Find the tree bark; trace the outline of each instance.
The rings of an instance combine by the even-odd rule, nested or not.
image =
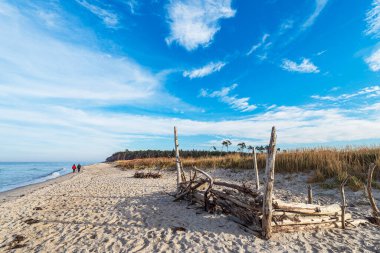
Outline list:
[[[270,141],[269,144],[266,165],[266,172],[265,170],[266,179],[264,192],[263,205],[262,233],[262,235],[265,239],[269,239],[272,234],[272,228],[271,224],[272,220],[272,202],[273,196],[274,174],[275,165],[276,147],[276,130],[274,126],[272,128]]]

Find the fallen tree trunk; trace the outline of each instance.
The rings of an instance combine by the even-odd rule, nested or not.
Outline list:
[[[300,216],[298,217],[286,218],[282,220],[277,220],[277,222],[275,218],[273,222],[272,220],[272,226],[285,226],[304,225],[319,224],[328,223],[332,223],[342,221],[342,217],[340,216]],[[346,214],[346,219],[350,219],[351,215],[350,214]]]
[[[273,205],[276,211],[281,211],[292,212],[301,214],[324,215],[332,215],[337,214],[341,212],[341,207],[337,204],[336,204],[325,206],[318,205],[314,204],[292,203],[287,203],[280,200],[273,200]]]

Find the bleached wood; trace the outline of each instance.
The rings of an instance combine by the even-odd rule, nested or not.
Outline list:
[[[174,138],[175,150],[176,160],[177,178],[177,189],[178,189],[180,184],[182,181],[182,174],[180,161],[179,154],[178,144],[177,129],[175,125],[174,128]]]
[[[282,233],[293,232],[298,232],[303,231],[323,229],[330,228],[340,228],[341,224],[340,222],[333,222],[329,223],[314,224],[306,225],[300,225],[280,226],[275,226],[271,229],[273,229],[273,233],[277,233],[282,232]]]
[[[310,184],[308,186],[308,204],[312,204],[313,203],[313,199],[312,188]]]
[[[233,203],[239,206],[247,209],[256,211],[260,211],[260,209],[254,207],[249,205],[250,204],[244,203],[242,201],[232,197],[232,196],[227,195],[227,194],[217,190],[211,189],[211,193],[212,193],[220,197],[232,202]]]
[[[337,204],[335,204],[324,206],[313,204],[296,203],[292,202],[284,202],[280,200],[277,199],[272,202],[276,211],[283,211],[299,213],[311,214],[320,215],[332,215],[337,214],[341,212],[341,207]]]
[[[339,216],[300,216],[285,218],[281,220],[272,221],[272,226],[280,226],[305,225],[314,224],[331,223],[335,222],[342,221],[342,217],[338,215]],[[351,214],[347,214],[345,219],[349,219],[351,218]]]
[[[214,181],[214,185],[223,186],[230,188],[236,189],[237,190],[243,193],[249,194],[250,195],[254,197],[258,196],[260,192],[254,191],[246,187],[240,186],[235,184],[219,181]]]
[[[348,177],[341,183],[340,187],[340,191],[342,200],[341,209],[341,217],[342,229],[345,229],[345,216],[346,202],[344,188],[345,184],[347,183]]]
[[[374,217],[378,217],[380,222],[380,212],[377,206],[374,198],[372,192],[372,186],[371,186],[373,174],[374,170],[376,166],[375,164],[371,164],[369,167],[368,175],[367,180],[367,185],[366,187],[369,200],[369,202],[370,202]]]
[[[276,130],[273,125],[271,133],[271,136],[267,152],[266,171],[265,170],[266,179],[264,191],[263,205],[263,209],[262,214],[263,212],[262,227],[262,235],[265,239],[269,239],[272,234],[272,228],[271,224],[272,218],[272,202],[273,196],[274,174],[275,165],[276,147]]]
[[[260,185],[259,178],[258,167],[257,162],[257,158],[255,148],[253,148],[253,159],[255,174],[256,180],[255,184],[256,182],[256,190],[259,190]]]

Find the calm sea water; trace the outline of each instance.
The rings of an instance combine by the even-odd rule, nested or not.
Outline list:
[[[0,192],[6,191],[12,189],[19,187],[41,182],[61,176],[72,172],[71,167],[73,163],[57,162],[0,162]]]

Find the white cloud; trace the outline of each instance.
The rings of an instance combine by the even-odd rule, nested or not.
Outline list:
[[[179,1],[171,1],[168,7],[168,20],[170,28],[170,34],[166,39],[167,43],[170,44],[176,42],[188,50],[194,50],[200,46],[207,47],[212,41],[214,36],[220,29],[219,20],[233,17],[235,13],[231,6],[231,0],[183,0]]]
[[[172,125],[178,126],[181,138],[199,135],[218,136],[228,136],[232,139],[255,139],[255,144],[267,143],[272,125],[277,127],[279,145],[300,145],[304,143],[320,144],[341,141],[345,142],[350,141],[380,139],[380,108],[372,108],[364,118],[362,114],[358,117],[350,116],[350,110],[330,109],[322,109],[280,106],[273,110],[244,119],[215,121],[217,120],[204,121],[164,117],[145,116],[128,114],[120,114],[92,112],[61,107],[47,107],[39,109],[29,107],[12,109],[9,105],[5,108],[0,106],[0,133],[2,144],[8,148],[0,153],[0,160],[5,160],[8,153],[19,157],[37,159],[44,153],[53,157],[76,159],[81,160],[86,159],[90,156],[101,159],[129,143],[138,143],[145,140],[150,144],[155,137],[168,137],[168,141],[160,141],[162,148],[172,148]]]
[[[114,13],[108,10],[104,9],[100,7],[89,3],[85,0],[76,0],[76,2],[97,16],[102,20],[105,25],[111,28],[115,28],[118,25],[119,21],[118,16]]]
[[[314,65],[309,59],[305,58],[303,58],[301,63],[297,64],[297,63],[288,59],[284,59],[281,66],[284,69],[291,72],[310,73],[319,73],[320,71],[317,66]]]
[[[227,63],[225,62],[210,62],[210,63],[200,68],[191,70],[189,71],[184,71],[183,74],[184,77],[188,77],[191,79],[195,78],[199,78],[212,74],[212,73],[220,71]]]
[[[380,48],[376,50],[371,54],[371,55],[364,59],[365,61],[368,65],[371,70],[375,72],[380,70]]]
[[[379,97],[380,95],[380,86],[370,86],[359,90],[359,91],[353,93],[347,94],[342,94],[338,96],[324,96],[316,95],[310,96],[314,99],[328,101],[338,101],[347,100],[360,96],[364,96],[367,98],[375,97]]]
[[[374,0],[372,3],[372,9],[369,10],[366,14],[367,29],[365,30],[365,34],[368,35],[373,35],[377,37],[379,37],[380,35],[380,0]]]
[[[329,0],[316,0],[316,6],[313,12],[303,24],[302,23],[301,29],[303,29],[303,30],[313,25],[315,21],[325,7],[328,1]]]
[[[200,96],[203,97],[218,98],[224,103],[228,104],[232,109],[237,110],[243,112],[247,112],[255,110],[258,107],[255,105],[249,104],[249,98],[247,97],[243,98],[239,98],[235,95],[230,95],[230,92],[235,89],[238,85],[234,84],[228,87],[224,87],[220,90],[211,92],[206,91],[208,90],[202,89],[200,91]]]
[[[126,1],[121,1],[129,7],[130,11],[132,14],[136,14],[136,9],[138,8],[139,4],[137,0],[124,0]]]
[[[248,56],[252,54],[252,53],[258,49],[263,45],[264,45],[267,40],[268,39],[270,35],[266,33],[266,35],[265,33],[261,39],[261,41],[251,47],[251,48],[247,53],[246,55]]]
[[[375,103],[375,104],[368,106],[364,107],[363,110],[371,110],[380,111],[380,103]]]

